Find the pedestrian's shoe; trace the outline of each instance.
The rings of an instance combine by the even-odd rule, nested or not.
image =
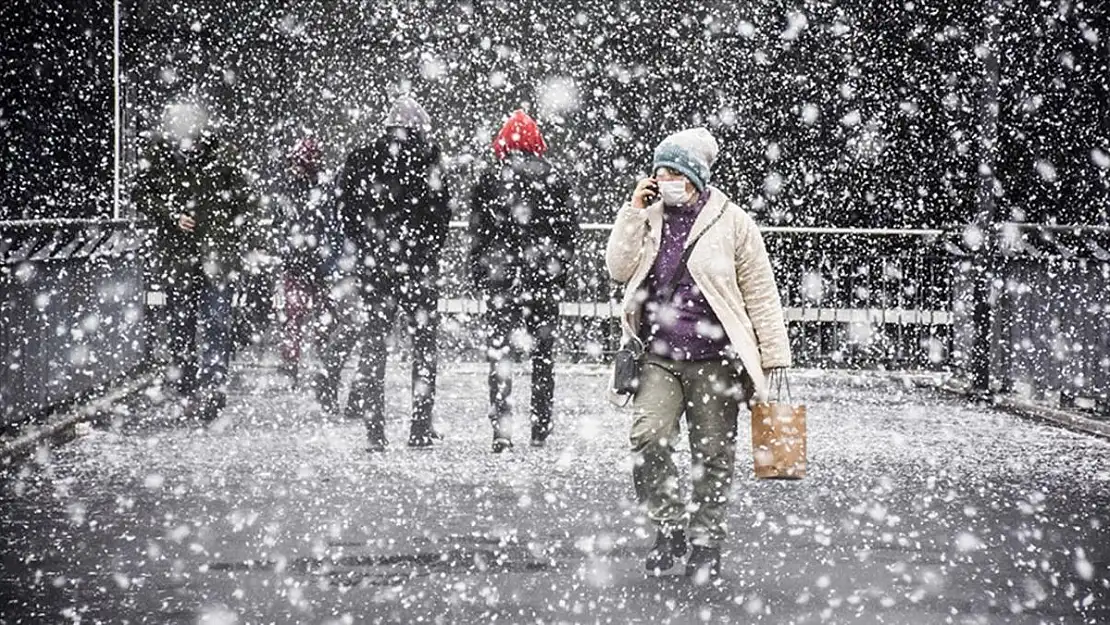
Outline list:
[[[198,390],[197,376],[197,372],[195,367],[187,365],[180,365],[171,369],[177,369],[172,373],[168,373],[164,379],[163,386],[168,387],[175,391],[179,397],[185,400],[191,399]]]
[[[649,575],[658,576],[665,573],[674,567],[677,560],[685,556],[688,548],[685,530],[678,529],[676,530],[657,530],[655,542],[645,561],[645,569]]]
[[[388,446],[388,442],[383,431],[371,427],[368,432],[368,440],[367,451],[371,453],[380,453],[386,451]]]
[[[203,408],[201,398],[197,396],[192,396],[185,400],[184,406],[183,419],[190,421],[200,421]]]
[[[720,576],[721,549],[717,547],[694,545],[686,566],[686,576],[690,578],[695,585],[706,585]]]
[[[427,422],[420,422],[414,421],[410,428],[410,433],[408,441],[408,446],[412,448],[429,448],[433,446],[435,440],[442,440],[442,437],[435,432]]]
[[[215,421],[226,404],[226,394],[220,391],[207,391],[198,393],[191,398],[186,407],[184,415],[186,419],[198,421],[203,424],[209,424]]]
[[[278,366],[278,370],[279,374],[290,379],[294,388],[297,386],[299,378],[299,369],[298,364],[294,362],[295,363],[284,363]]]
[[[498,422],[494,422],[493,429],[493,434],[492,451],[496,454],[506,451],[512,448],[513,444],[507,431],[501,427]]]
[[[335,386],[331,384],[326,374],[322,372],[318,372],[313,378],[313,390],[318,403],[320,404],[325,413],[332,415],[338,414],[338,390]]]
[[[542,448],[542,447],[546,446],[546,442],[554,428],[552,424],[548,423],[545,424],[533,423],[531,430],[531,443],[532,447]]]

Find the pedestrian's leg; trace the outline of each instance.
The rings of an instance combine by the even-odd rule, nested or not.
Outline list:
[[[684,398],[682,385],[675,373],[672,362],[649,356],[643,365],[639,390],[632,402],[633,422],[630,435],[631,447],[634,455],[633,474],[635,490],[639,503],[644,509],[648,517],[661,531],[670,532],[682,529],[685,524],[685,508],[679,485],[679,476],[674,460],[674,444],[679,432],[679,421],[684,409]]]
[[[202,419],[211,420],[215,418],[226,402],[225,387],[228,377],[229,364],[233,345],[232,324],[232,291],[230,285],[222,281],[213,281],[202,279],[200,324],[201,330],[199,388],[203,394]]]
[[[727,507],[730,497],[734,465],[738,414],[743,395],[739,372],[728,362],[715,361],[700,363],[685,363],[683,379],[692,459],[693,493],[689,528],[694,549],[688,568],[688,575],[702,577],[702,582],[719,573],[720,546],[727,534]]]
[[[169,380],[182,396],[190,396],[196,391],[198,382],[197,321],[200,293],[195,280],[190,279],[181,272],[173,272],[167,281],[166,292],[166,303],[168,323],[168,344],[170,365]]]
[[[369,316],[362,334],[362,347],[358,369],[352,381],[347,407],[347,415],[352,418],[361,417],[366,425],[371,450],[381,450],[386,445],[385,428],[385,375],[387,360],[386,340],[392,327],[397,308],[396,300],[389,296],[376,301],[367,299]]]
[[[222,387],[226,382],[232,347],[232,291],[230,285],[221,282],[207,282],[203,288],[201,302],[202,308],[200,317],[202,325],[201,368],[200,381],[205,388],[216,389]]]
[[[489,333],[487,348],[487,359],[489,363],[489,391],[490,407],[489,416],[493,429],[493,452],[498,453],[512,447],[511,437],[508,430],[512,409],[511,395],[512,391],[512,364],[513,352],[511,342],[511,335],[516,326],[517,312],[501,299],[491,299],[485,318],[485,324]]]
[[[551,302],[531,309],[530,314],[526,320],[529,332],[532,338],[532,387],[530,420],[531,424],[531,440],[533,445],[542,447],[553,428],[552,415],[555,383],[554,368],[554,352],[558,322],[558,302]]]
[[[433,292],[420,298],[408,315],[409,325],[408,329],[412,339],[412,390],[413,416],[410,430],[409,445],[416,447],[426,447],[431,445],[434,435],[432,424],[436,387],[438,335],[438,298]]]
[[[333,300],[330,296],[330,289],[325,282],[316,282],[311,285],[310,291],[309,336],[314,350],[318,357],[322,357],[323,352],[326,348],[327,341],[336,323],[336,312]]]
[[[300,361],[303,337],[303,328],[308,310],[308,285],[302,278],[288,273],[284,278],[283,284],[285,304],[284,308],[285,318],[283,326],[283,345],[282,350],[283,362],[287,370],[292,373],[294,378],[296,369]]]
[[[333,321],[330,325],[331,332],[322,338],[320,345],[320,354],[324,371],[317,375],[314,383],[316,397],[326,412],[333,415],[338,413],[338,393],[343,366],[352,352],[359,338],[360,331],[368,321],[359,291],[358,282],[356,278],[346,278],[322,297],[328,300]]]

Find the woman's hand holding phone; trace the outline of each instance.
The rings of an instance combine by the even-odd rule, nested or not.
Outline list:
[[[646,178],[639,181],[631,199],[631,204],[634,208],[643,209],[655,202],[658,197],[658,185],[655,178]]]

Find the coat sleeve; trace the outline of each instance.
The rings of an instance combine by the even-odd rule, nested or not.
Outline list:
[[[446,168],[442,155],[437,149],[435,153],[435,157],[428,173],[430,206],[434,220],[431,247],[431,258],[437,260],[449,234],[451,214],[451,198],[446,175]]]
[[[468,267],[472,286],[478,289],[484,289],[488,282],[488,253],[490,245],[495,235],[494,230],[495,225],[491,213],[491,203],[489,182],[484,175],[475,187],[471,199],[469,227],[470,245],[468,252]]]
[[[244,246],[254,249],[277,251],[279,244],[270,209],[265,208],[253,190],[251,181],[240,165],[235,147],[226,144],[221,146],[219,155],[220,189],[221,202],[225,208],[219,212],[218,222],[210,225],[222,240],[228,254],[242,253]]]
[[[577,247],[578,229],[578,217],[573,195],[568,184],[561,184],[558,190],[556,200],[558,204],[558,222],[554,224],[557,241],[557,253],[560,270],[558,281],[560,288],[565,288],[569,275],[569,270]]]
[[[362,233],[363,224],[360,217],[357,213],[362,190],[360,186],[365,172],[362,150],[355,150],[345,160],[339,183],[339,190],[336,215],[339,227],[339,231],[345,239],[353,242],[358,241]]]
[[[742,213],[738,227],[736,258],[738,284],[744,299],[759,345],[763,369],[768,369],[791,366],[792,359],[779,292],[775,280],[772,267],[759,228],[748,214]]]
[[[166,174],[159,169],[162,155],[159,150],[153,147],[148,147],[145,156],[146,167],[138,173],[132,196],[132,201],[138,214],[144,218],[151,221],[153,226],[162,227],[175,224],[178,218],[177,212],[171,204],[170,199],[165,196],[165,191],[161,183],[161,177]]]
[[[638,266],[647,244],[648,223],[647,210],[634,208],[627,202],[618,212],[609,237],[606,252],[606,265],[611,278],[620,283],[627,283],[633,276]]]

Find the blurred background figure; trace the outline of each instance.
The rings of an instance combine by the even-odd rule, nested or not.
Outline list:
[[[386,343],[398,314],[405,318],[407,335],[412,341],[412,388],[413,412],[408,444],[413,447],[429,447],[438,436],[432,426],[436,382],[440,253],[447,236],[450,217],[449,194],[444,181],[441,148],[429,139],[430,117],[414,98],[404,95],[394,103],[385,121],[385,132],[372,143],[354,150],[347,159],[342,176],[339,215],[342,233],[355,250],[355,269],[362,306],[355,320],[338,323],[325,357],[325,372],[317,379],[317,396],[328,411],[337,410],[340,375],[343,364],[357,342],[363,343],[357,372],[350,386],[346,415],[365,419],[370,451],[381,451],[387,443],[384,430],[385,417],[384,380],[388,352]]]
[[[250,192],[233,148],[219,137],[205,107],[195,102],[169,104],[164,110],[160,131],[152,133],[145,148],[133,196],[137,210],[154,225],[160,278],[165,286],[168,314],[169,351],[173,360],[167,380],[186,401],[186,417],[209,421],[215,419],[227,400],[224,389],[232,347],[232,290],[239,276],[243,251],[243,220],[250,202]]]
[[[518,351],[530,351],[532,364],[531,443],[542,447],[552,429],[552,406],[554,390],[554,349],[559,319],[559,306],[564,297],[570,259],[574,253],[578,218],[571,201],[570,186],[544,157],[548,147],[535,121],[520,109],[513,113],[495,138],[492,148],[499,165],[482,174],[472,196],[470,232],[472,243],[469,256],[472,284],[486,305],[485,324],[489,333],[488,341],[490,417],[493,428],[493,450],[496,454],[513,446],[507,422],[512,414],[512,381],[511,360]]]
[[[288,166],[282,191],[278,194],[275,215],[275,229],[279,234],[279,249],[282,265],[282,286],[284,297],[280,370],[297,383],[300,371],[306,325],[312,337],[320,339],[323,327],[330,318],[327,293],[327,278],[331,265],[334,225],[334,216],[328,213],[334,209],[327,174],[323,166],[323,152],[314,136],[306,136],[298,141],[286,156]]]

